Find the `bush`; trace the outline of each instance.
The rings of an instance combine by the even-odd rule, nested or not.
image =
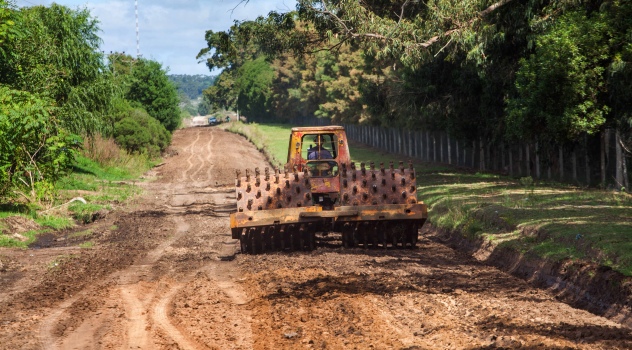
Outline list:
[[[14,90],[0,84],[0,197],[7,195],[11,192],[18,193],[30,202],[45,199],[51,194],[49,190],[54,182],[70,170],[76,154],[76,150],[81,146],[81,138],[60,127],[53,101],[43,97],[23,91]]]
[[[157,120],[149,115],[143,109],[132,109],[127,112],[127,115],[114,124],[114,135],[116,143],[131,153],[142,154],[146,154],[153,157],[158,155],[170,144],[171,136],[164,126]]]

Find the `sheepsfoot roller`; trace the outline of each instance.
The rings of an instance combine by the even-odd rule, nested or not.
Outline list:
[[[237,212],[230,215],[232,238],[240,240],[242,252],[254,254],[267,251],[290,250],[313,250],[316,246],[316,233],[340,232],[343,247],[384,248],[398,248],[415,247],[418,237],[418,231],[427,218],[427,205],[417,200],[415,172],[411,162],[405,167],[402,161],[396,168],[391,161],[387,168],[381,162],[378,168],[372,161],[368,166],[362,162],[359,167],[351,162],[346,136],[343,128],[339,126],[293,128],[290,138],[288,161],[283,170],[265,168],[263,174],[256,168],[253,173],[247,170],[244,177],[237,171],[236,186]]]

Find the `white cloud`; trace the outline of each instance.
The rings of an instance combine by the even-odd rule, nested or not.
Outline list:
[[[165,68],[169,67],[171,74],[211,74],[203,63],[198,64],[195,57],[200,50],[207,46],[204,37],[206,30],[220,31],[228,30],[235,20],[252,20],[259,16],[264,16],[271,11],[285,12],[294,9],[297,0],[253,0],[243,3],[239,0],[188,0],[176,1],[160,0],[156,1],[138,0],[140,43],[140,52],[142,56],[162,63]],[[74,9],[86,7],[99,21],[101,30],[100,37],[104,40],[101,49],[106,52],[117,51],[135,55],[137,51],[134,0],[95,0],[91,1],[71,0],[48,1],[34,0],[17,0],[17,6],[49,5],[54,2]]]

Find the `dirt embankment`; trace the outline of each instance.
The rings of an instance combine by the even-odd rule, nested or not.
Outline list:
[[[441,243],[437,233],[424,231],[417,250],[372,250],[319,247],[313,252],[273,253],[253,256],[236,254],[237,244],[231,239],[226,209],[234,205],[233,170],[267,166],[259,153],[241,137],[207,126],[176,131],[172,142],[177,154],[155,170],[156,180],[145,184],[146,193],[140,203],[124,212],[116,212],[90,226],[91,236],[72,238],[72,232],[62,232],[33,250],[0,249],[0,283],[0,349],[300,349],[481,349],[485,348],[570,349],[632,349],[632,332],[620,324],[559,302],[552,292],[532,287],[522,280],[485,265]],[[85,239],[95,242],[91,249],[78,248]]]

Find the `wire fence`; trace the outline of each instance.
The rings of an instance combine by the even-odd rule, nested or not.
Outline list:
[[[455,139],[445,132],[401,129],[352,124],[344,125],[348,139],[388,152],[423,161],[446,164],[473,169],[479,171],[489,171],[516,177],[530,177],[587,186],[600,186],[608,188],[629,190],[629,158],[618,145],[619,141],[614,130],[607,130],[596,136],[586,136],[570,145],[543,148],[537,142],[511,144],[481,140],[467,142]],[[331,124],[326,119],[305,117],[294,120],[295,125],[314,126]]]

